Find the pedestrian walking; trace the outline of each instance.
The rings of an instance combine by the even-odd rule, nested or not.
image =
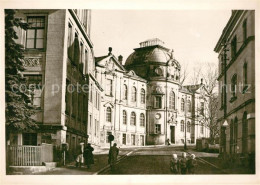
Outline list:
[[[191,154],[190,158],[187,163],[187,167],[189,175],[190,174],[194,174],[195,173],[196,165],[197,167],[197,162],[195,158],[195,155],[193,154]]]
[[[183,151],[181,159],[179,161],[179,165],[181,174],[186,174],[187,168],[187,162],[186,153],[184,152]]]
[[[170,164],[170,169],[172,173],[177,174],[179,173],[179,162],[177,156],[177,154],[173,154],[172,157]]]
[[[109,154],[108,162],[110,165],[111,171],[114,171],[115,170],[115,166],[117,159],[117,157],[119,152],[119,148],[118,150],[117,145],[115,142],[111,148],[110,147]]]
[[[88,169],[90,169],[91,165],[94,164],[94,158],[93,154],[94,148],[90,145],[92,144],[88,143],[84,150],[83,156],[85,160],[85,164],[86,164]]]
[[[82,168],[81,167],[84,163],[83,150],[84,152],[84,142],[80,142],[79,146],[77,148],[77,154],[78,154],[76,158],[76,167]]]

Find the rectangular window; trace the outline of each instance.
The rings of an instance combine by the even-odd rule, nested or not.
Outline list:
[[[70,23],[68,25],[68,36],[67,47],[68,57],[72,62],[73,58],[73,53],[72,38],[72,27]]]
[[[97,131],[97,120],[95,118],[95,130],[94,134],[96,137]]]
[[[232,41],[231,44],[231,56],[233,59],[236,55],[237,49],[237,40],[236,36],[235,36]]]
[[[96,91],[96,97],[95,101],[96,99],[95,104],[95,106],[98,110],[98,91]]]
[[[87,103],[88,103],[86,94],[84,94],[83,97],[83,123],[86,124],[87,124]]]
[[[201,128],[200,131],[202,135],[204,132],[204,126],[202,124],[200,128]]]
[[[160,96],[155,96],[154,108],[161,108],[162,106],[162,97]]]
[[[106,87],[106,95],[112,96],[112,80],[111,79],[107,79],[106,84],[107,82]]]
[[[43,49],[44,47],[45,29],[45,17],[41,16],[42,17],[29,17],[28,16],[27,21],[29,25],[29,28],[27,29],[26,46],[27,49]]]
[[[111,133],[113,132],[107,132],[106,139],[106,143],[110,143],[109,142],[108,136],[113,134]]]
[[[155,124],[155,133],[160,134],[161,132],[161,125],[159,124]]]
[[[89,91],[89,99],[92,104],[93,92],[93,85],[91,83]]]
[[[68,87],[70,83],[68,79],[66,81],[66,89],[65,100],[66,106],[65,113],[68,115],[70,115],[70,108],[71,104],[70,106],[71,99],[70,101],[71,95],[71,93],[69,93]]]
[[[31,101],[31,104],[35,106],[36,108],[40,108],[41,106],[41,99],[42,101],[41,95],[43,94],[42,91],[42,75],[24,75],[24,76],[26,79],[27,86],[29,91],[28,90],[28,95]]]
[[[89,115],[89,123],[88,134],[91,134],[92,126],[92,115]]]
[[[23,145],[30,145],[37,146],[37,133],[23,133]]]
[[[85,67],[84,72],[87,73],[88,73],[88,64],[89,66],[88,61],[88,52],[89,51],[85,50],[85,60],[84,65]]]
[[[76,118],[77,112],[78,102],[77,91],[74,91],[72,94],[72,117]]]
[[[126,145],[126,134],[123,134],[122,137],[122,144]]]
[[[85,55],[83,43],[81,41],[80,46],[80,60],[79,69],[82,74],[85,72],[83,72],[84,66],[84,53]]]
[[[247,20],[244,20],[243,25],[243,41],[245,42],[247,38]]]
[[[132,134],[131,137],[131,144],[134,145],[135,145],[135,135]]]

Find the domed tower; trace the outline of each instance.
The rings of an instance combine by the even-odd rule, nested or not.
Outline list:
[[[180,73],[181,67],[178,61],[174,59],[173,50],[164,47],[164,42],[156,38],[155,38],[140,43],[140,48],[136,48],[134,52],[128,57],[125,64],[125,68],[129,70],[134,70],[137,75],[143,77],[148,81],[147,88],[147,118],[146,123],[147,138],[146,143],[158,145],[159,144],[163,144],[169,139],[171,143],[175,143],[175,128],[177,124],[176,117],[177,119],[177,106],[178,96],[180,84]]]

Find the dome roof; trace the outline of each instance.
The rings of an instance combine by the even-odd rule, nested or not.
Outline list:
[[[125,63],[125,66],[136,64],[151,62],[158,62],[167,63],[170,59],[171,53],[169,53],[169,49],[166,48],[159,45],[154,45],[156,46],[151,46],[140,48],[135,49],[135,53],[134,51],[127,59]]]

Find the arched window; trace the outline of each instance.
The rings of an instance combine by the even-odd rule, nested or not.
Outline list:
[[[125,124],[126,126],[127,122],[127,114],[125,110],[123,110],[123,124]]]
[[[124,83],[123,88],[123,99],[126,100],[127,100],[127,97],[128,91],[127,87]]]
[[[184,111],[184,99],[182,97],[181,102],[181,111]]]
[[[169,102],[169,108],[171,109],[175,109],[175,95],[173,91],[170,93]]]
[[[110,107],[107,107],[106,112],[106,120],[107,122],[111,122],[112,118],[111,120],[112,115],[112,111]]]
[[[136,116],[135,112],[131,112],[131,116],[130,123],[132,125],[136,125]]]
[[[189,99],[187,103],[188,111],[189,112],[191,112],[191,101]]]
[[[237,85],[237,76],[238,75],[234,74],[231,80],[231,89],[232,97],[236,97]]]
[[[247,112],[244,112],[244,113],[242,121],[242,153],[244,154],[248,152],[248,127],[247,116]]]
[[[184,132],[184,121],[182,119],[181,124],[181,132]]]
[[[145,117],[143,113],[141,113],[140,116],[140,126],[145,126]]]
[[[144,104],[145,102],[145,91],[142,87],[141,92],[141,103]]]
[[[189,132],[190,134],[191,130],[191,125],[189,121],[187,123],[187,132]]]
[[[137,92],[136,87],[132,87],[132,99],[131,97],[132,102],[136,102],[137,96]]]

